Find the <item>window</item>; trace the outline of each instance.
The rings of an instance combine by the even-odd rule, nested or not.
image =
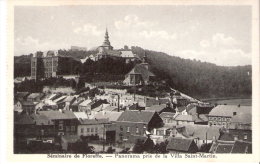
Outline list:
[[[91,132],[94,132],[94,128],[91,128]]]
[[[247,134],[244,134],[244,140],[247,140],[248,139]]]
[[[87,132],[90,132],[90,128],[87,128]]]
[[[96,126],[95,130],[96,134],[98,132],[98,128]]]
[[[69,132],[70,130],[70,126],[66,126],[66,131]]]
[[[139,133],[139,129],[140,128],[136,127],[136,133]]]
[[[127,127],[127,132],[130,132],[130,127]]]
[[[120,127],[120,131],[123,131],[123,127],[121,125]]]
[[[71,126],[71,131],[75,131],[75,126]]]
[[[63,121],[59,121],[59,126],[58,124],[59,130],[63,130]]]
[[[81,133],[84,133],[84,128],[81,128]]]

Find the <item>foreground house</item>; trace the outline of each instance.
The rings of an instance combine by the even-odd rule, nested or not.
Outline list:
[[[39,114],[45,115],[46,117],[54,122],[55,129],[55,133],[57,136],[64,135],[76,135],[77,133],[77,127],[79,123],[77,118],[74,114],[73,112],[69,111],[64,111],[60,110],[58,111],[39,111]]]
[[[163,122],[157,112],[143,111],[126,111],[121,114],[121,116],[115,121],[116,127],[116,141],[120,142],[125,141],[133,143],[139,138],[144,138],[142,137],[146,136],[147,132],[153,130],[151,129],[157,128],[163,126]]]
[[[211,143],[216,140],[219,139],[221,130],[221,127],[204,125],[180,125],[182,126],[177,126],[176,129],[174,136],[181,138],[188,138],[193,139],[197,145],[199,149],[203,144],[207,144]]]
[[[108,120],[109,119],[80,119],[80,124],[78,126],[77,132],[78,136],[83,136],[87,137],[91,140],[107,139],[106,138],[106,130],[105,126],[106,124],[110,124]]]

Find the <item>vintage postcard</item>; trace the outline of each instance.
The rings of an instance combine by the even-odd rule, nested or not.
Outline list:
[[[7,107],[7,127],[6,134],[8,139],[6,153],[7,161],[73,161],[78,162],[111,161],[146,162],[144,161],[197,162],[235,161],[259,162],[259,90],[259,4],[257,0],[221,1],[216,2],[212,0],[198,1],[70,1],[63,0],[43,1],[23,0],[19,1],[9,0],[7,4],[8,31],[7,36],[8,41],[7,68],[8,74]]]

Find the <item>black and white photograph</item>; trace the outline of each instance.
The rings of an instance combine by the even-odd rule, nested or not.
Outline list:
[[[109,154],[114,158],[138,158],[144,154],[148,155],[161,154],[170,155],[186,154],[185,157],[204,158],[217,158],[217,154],[253,154],[257,141],[253,142],[255,130],[253,124],[259,122],[259,118],[254,122],[252,115],[259,114],[259,109],[254,109],[254,97],[252,93],[260,91],[254,91],[254,57],[260,54],[253,55],[253,13],[252,5],[214,5],[150,4],[128,4],[112,5],[103,3],[98,5],[93,4],[39,5],[14,5],[13,10],[13,45],[11,81],[12,105],[8,111],[12,113],[13,121],[8,123],[12,128],[12,151],[13,155],[36,154],[45,155],[46,158],[62,158],[69,154],[84,154],[89,157]]]

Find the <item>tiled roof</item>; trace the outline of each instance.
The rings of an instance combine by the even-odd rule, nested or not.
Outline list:
[[[35,106],[36,104],[36,103],[29,101],[23,101],[21,102],[23,106]]]
[[[121,53],[121,57],[126,58],[135,58],[136,57],[131,50],[126,51],[124,50],[125,51],[120,51]]]
[[[167,107],[166,104],[162,104],[160,105],[154,105],[146,109],[146,110],[157,111],[155,112],[160,112]]]
[[[193,141],[194,143],[193,139],[177,138],[171,138],[170,137],[169,142],[167,146],[167,150],[171,150],[184,151],[188,151],[192,143]]]
[[[109,121],[117,121],[119,117],[120,117],[123,112],[119,112],[109,111],[111,112],[107,111],[102,111],[98,113],[94,116],[94,118],[99,119],[109,119]]]
[[[81,106],[85,106],[89,105],[92,101],[88,99],[89,100],[86,100],[80,103],[79,105]]]
[[[88,119],[88,115],[84,112],[73,112],[75,116],[79,119]]]
[[[14,123],[20,125],[34,125],[35,123],[35,122],[29,115],[25,114],[20,114],[22,115],[17,115],[15,118]]]
[[[42,114],[33,114],[31,115],[30,115],[32,119],[36,122],[36,125],[53,125],[53,122],[46,116]]]
[[[139,74],[141,75],[143,80],[146,81],[148,81],[150,76],[155,76],[153,73],[148,70],[145,66],[141,64],[137,64],[126,76],[130,75],[131,74]]]
[[[64,110],[65,111],[39,111],[39,114],[42,114],[46,116],[51,120],[67,119],[77,119],[77,118],[74,114],[73,112]]]
[[[233,148],[231,152],[232,153],[252,153],[252,143],[248,142],[240,141],[235,141]]]
[[[185,127],[187,134],[191,137],[195,138],[199,138],[201,140],[207,140],[205,139],[209,140],[218,139],[220,135],[220,131],[221,127],[216,126],[200,125],[185,125]]]
[[[220,154],[229,153],[240,153],[238,154],[252,153],[252,144],[251,142],[239,141],[240,140],[234,141],[224,141],[218,140],[217,142],[213,143],[211,147],[209,152],[212,153],[222,153]]]
[[[109,120],[107,119],[80,119],[80,124],[85,125],[89,125],[104,124],[108,124],[109,122]]]
[[[32,93],[26,98],[32,98],[33,99],[39,97],[41,98],[43,95],[42,93]]]
[[[174,120],[181,121],[195,121],[195,118],[191,115],[177,115],[174,119]]]
[[[233,112],[237,112],[237,115],[240,114],[252,113],[252,107],[250,106],[241,106],[239,107],[235,105],[219,105],[214,108],[213,108],[209,114],[209,116],[220,116],[231,117],[233,116]]]
[[[113,111],[117,110],[117,107],[112,106],[108,106],[103,109],[105,111]]]
[[[161,118],[174,118],[172,117],[176,114],[175,113],[169,112],[162,112],[160,115]]]
[[[145,111],[124,111],[118,119],[117,121],[120,122],[136,122],[149,123],[153,116],[154,116],[155,112]]]
[[[236,123],[251,124],[252,122],[252,114],[251,113],[248,113],[244,114],[239,114],[232,117],[231,122],[232,123]]]

